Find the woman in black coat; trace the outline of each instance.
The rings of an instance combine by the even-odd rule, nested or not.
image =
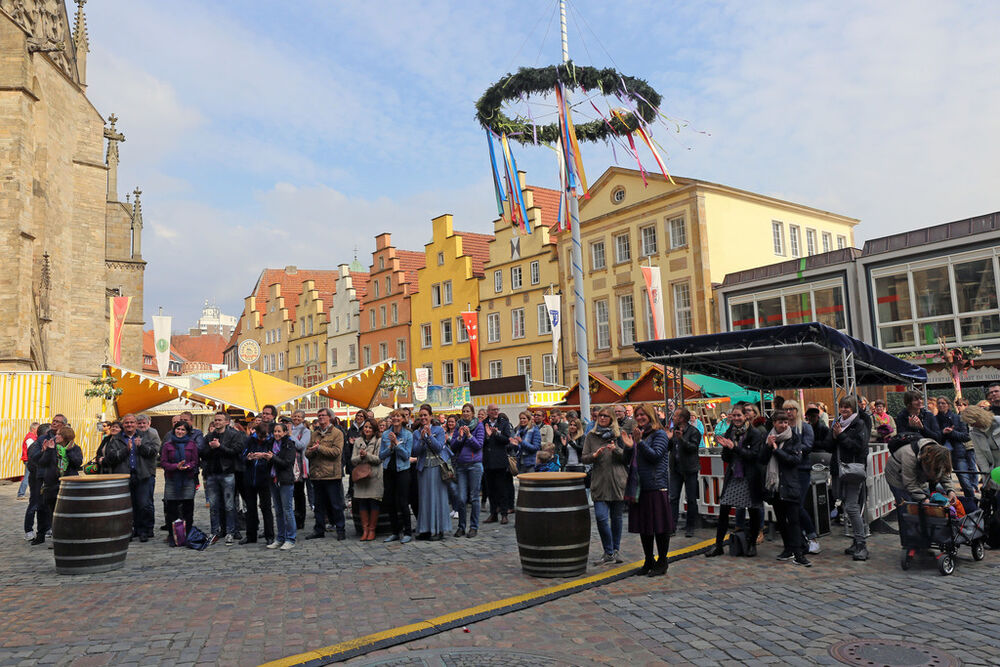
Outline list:
[[[34,452],[37,478],[41,481],[42,504],[40,509],[39,531],[31,542],[32,545],[44,543],[46,530],[50,527],[59,491],[61,478],[67,476],[77,476],[83,465],[83,456],[81,448],[75,443],[75,432],[70,426],[63,426],[58,429],[54,438],[44,440],[42,447]]]
[[[839,418],[831,425],[829,437],[832,444],[831,449],[833,453],[831,467],[838,476],[839,495],[853,531],[854,539],[852,545],[845,550],[845,554],[852,555],[854,560],[863,561],[868,559],[869,554],[866,546],[865,527],[861,512],[866,485],[870,430],[866,421],[858,414],[856,400],[851,397],[844,397],[839,402]]]
[[[763,505],[763,486],[759,460],[764,446],[764,439],[760,432],[749,424],[742,409],[738,405],[730,411],[731,423],[724,436],[717,437],[716,442],[723,448],[722,458],[727,467],[721,496],[715,547],[705,554],[707,558],[724,554],[722,545],[728,528],[731,508],[744,508],[749,511],[751,532],[747,537],[746,557],[756,556],[757,533],[761,524]]]
[[[799,521],[800,484],[798,469],[802,456],[802,445],[797,435],[790,427],[789,417],[785,411],[777,410],[771,415],[773,426],[765,441],[760,460],[765,467],[764,476],[764,492],[774,510],[777,525],[783,540],[783,550],[777,559],[782,561],[793,560],[796,564],[808,567],[812,566],[805,555],[805,544]]]

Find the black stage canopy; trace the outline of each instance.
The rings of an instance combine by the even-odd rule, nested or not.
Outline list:
[[[634,343],[635,350],[647,360],[680,369],[684,372],[706,374],[759,390],[775,388],[812,388],[838,384],[845,378],[839,377],[844,367],[853,367],[853,385],[887,385],[925,383],[928,377],[925,370],[823,324],[809,323]]]

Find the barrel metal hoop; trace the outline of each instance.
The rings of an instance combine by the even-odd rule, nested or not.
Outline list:
[[[589,505],[579,505],[581,506],[576,506],[553,508],[537,508],[517,507],[515,512],[530,512],[534,513],[538,512],[545,513],[557,513],[575,511],[584,510],[589,512]]]
[[[111,542],[130,539],[131,533],[111,537],[76,539],[52,538],[54,543],[65,544],[83,544],[94,543]]]
[[[74,496],[58,495],[59,499],[75,501],[98,501],[118,499],[131,498],[131,493],[123,493],[125,494],[97,496]]]
[[[523,549],[535,551],[551,551],[575,549],[589,547],[590,541],[576,544],[557,546],[541,546],[529,545],[518,542],[517,546]]]
[[[522,561],[529,561],[539,563],[579,563],[586,560],[586,556],[582,557],[568,558],[533,558],[524,556],[520,556]]]
[[[132,513],[132,508],[130,507],[127,509],[110,512],[90,513],[65,513],[55,512],[52,517],[73,518],[88,518],[112,516],[128,514]]]
[[[534,566],[522,567],[525,572],[532,575],[545,577],[557,573],[565,573],[569,575],[579,573],[583,574],[586,570],[585,563],[582,568],[580,565],[564,567],[546,567],[546,568]]]
[[[582,484],[578,485],[555,487],[538,487],[530,485],[525,485],[521,487],[524,491],[537,492],[557,492],[577,490],[584,490],[586,487]]]
[[[121,556],[127,554],[127,549],[116,552],[85,555],[73,556],[55,556],[56,560],[62,561],[71,560],[75,561],[82,560],[99,560]]]
[[[120,488],[126,485],[127,480],[117,481],[80,484],[79,483],[78,488],[94,489],[111,488]],[[60,481],[61,485],[71,486],[75,486],[70,480],[73,478],[62,477]]]

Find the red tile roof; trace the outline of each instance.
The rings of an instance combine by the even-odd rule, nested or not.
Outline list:
[[[150,374],[158,374],[158,365],[156,359],[155,343],[153,330],[143,330],[143,357],[142,372]],[[170,354],[172,360],[181,362],[188,361],[185,357],[180,354],[173,344],[174,335],[172,339]],[[176,376],[178,373],[168,370],[168,375]],[[151,358],[151,363],[146,363],[146,357]],[[222,338],[221,334],[217,337]]]
[[[558,219],[559,207],[561,193],[557,190],[548,189],[535,186],[527,186],[527,189],[531,190],[534,206],[540,208],[542,223],[546,225],[551,229],[556,225]]]
[[[462,246],[464,255],[472,257],[473,275],[480,278],[484,276],[484,266],[489,260],[489,242],[495,239],[494,235],[459,231],[454,232],[462,238]]]
[[[228,341],[226,347],[224,351],[229,349],[237,345],[239,341],[239,337],[242,332],[243,317],[241,316],[238,320],[236,326],[232,335]]]
[[[223,353],[228,346],[228,340],[220,334],[184,335],[172,335],[171,340],[171,346],[173,350],[187,361],[202,362],[212,364],[223,364]]]
[[[409,285],[409,293],[413,293],[417,292],[418,283],[417,276],[417,271],[425,266],[425,254],[421,252],[405,250],[396,250],[396,257],[399,261],[399,268],[404,271],[404,279]]]
[[[289,273],[284,269],[264,269],[258,281],[256,294],[257,300],[256,307],[261,313],[266,312],[266,305],[271,285],[277,283],[281,285],[281,294],[288,312],[288,317],[294,321],[298,301],[302,291],[302,283],[307,280],[313,280],[316,288],[322,295],[333,292],[338,271],[334,270],[297,270],[293,273]]]
[[[350,275],[352,279],[352,286],[355,290],[356,296],[360,302],[363,302],[367,296],[370,279],[370,274],[366,272],[351,272]]]

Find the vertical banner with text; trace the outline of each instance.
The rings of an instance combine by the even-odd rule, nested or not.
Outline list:
[[[414,369],[414,376],[415,380],[413,384],[413,394],[416,401],[425,401],[427,397],[427,393],[429,384],[429,369],[424,367],[419,367]]]
[[[479,358],[478,335],[478,314],[474,311],[461,313],[467,335],[470,348],[470,378],[479,378]]]
[[[648,266],[641,268],[644,278],[654,325],[655,333],[655,339],[659,340],[665,338],[663,300],[659,267]]]
[[[121,348],[124,325],[131,301],[133,297],[109,297],[110,310],[109,325],[109,355],[112,362],[118,366],[121,362]]]
[[[169,316],[152,316],[154,344],[155,348],[158,373],[160,377],[166,377],[169,368],[171,333],[171,326],[172,318]]]
[[[549,319],[552,337],[554,372],[559,363],[558,355],[559,345],[561,338],[561,308],[559,295],[543,295],[544,300]]]

